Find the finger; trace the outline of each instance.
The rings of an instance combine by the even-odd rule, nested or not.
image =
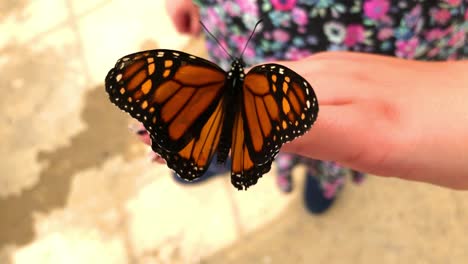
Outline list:
[[[334,105],[349,101],[355,98],[369,94],[368,88],[358,81],[362,85],[352,85],[352,80],[356,80],[356,78],[364,78],[361,76],[357,76],[357,71],[351,67],[343,67],[337,64],[341,62],[326,60],[318,60],[314,59],[314,55],[302,61],[286,62],[279,62],[279,63],[291,69],[307,80],[314,90],[319,102],[319,105]]]
[[[149,158],[151,162],[157,162],[155,163],[165,164],[166,162],[160,155],[152,151],[151,151],[149,155]]]
[[[129,126],[129,129],[138,136],[139,139],[144,143],[148,145],[151,145],[151,140],[150,136],[148,132],[144,127],[143,124],[139,123],[140,124],[134,124]]]
[[[178,12],[177,18],[175,20],[175,26],[178,32],[184,34],[190,33],[191,16],[190,15],[188,11],[184,10],[185,11]]]
[[[190,34],[195,35],[195,36],[199,34],[201,30],[200,19],[200,17],[198,7],[196,7],[195,5],[192,7],[190,21],[191,19],[190,26]]]
[[[321,160],[332,160],[349,165],[354,168],[370,168],[378,163],[389,149],[390,142],[385,142],[379,134],[379,132],[373,133],[373,127],[366,124],[372,123],[372,116],[364,114],[359,108],[352,104],[348,105],[333,106],[322,106],[319,112],[317,121],[308,133],[303,136],[284,146],[282,150]],[[380,151],[373,151],[378,147]]]

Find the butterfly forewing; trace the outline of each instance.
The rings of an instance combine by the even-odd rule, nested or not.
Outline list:
[[[283,144],[292,140],[297,137],[302,135],[309,130],[317,118],[318,110],[317,98],[310,84],[302,77],[290,69],[278,64],[264,64],[253,68],[246,76],[243,89],[243,113],[245,117],[244,127],[247,132],[246,143],[251,153],[252,159],[255,163],[260,164],[267,162],[273,158]]]
[[[153,150],[160,154],[167,162],[168,166],[173,169],[182,177],[189,180],[196,178],[202,175],[209,165],[217,148],[225,115],[222,102],[222,98],[226,77],[226,73],[215,64],[203,59],[180,51],[164,50],[151,50],[128,55],[120,59],[106,77],[106,89],[112,102],[138,120],[142,122],[151,135]]]
[[[292,140],[308,131],[316,119],[318,112],[318,106],[315,94],[309,83],[295,72],[281,65],[275,64],[265,64],[252,68],[245,77],[242,92],[242,110],[237,114],[233,129],[232,158],[232,183],[240,189],[247,188],[251,185],[255,184],[262,175],[270,170],[271,163],[283,144]]]

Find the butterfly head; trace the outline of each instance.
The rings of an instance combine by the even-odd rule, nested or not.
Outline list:
[[[245,64],[242,58],[237,58],[232,62],[230,72],[229,70],[228,76],[232,78],[233,76],[239,77],[242,79],[244,78],[245,74],[244,70]]]

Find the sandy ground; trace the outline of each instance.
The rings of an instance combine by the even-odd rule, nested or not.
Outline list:
[[[134,121],[109,103],[103,87],[103,78],[118,58],[134,51],[158,47],[180,49],[202,56],[206,55],[202,39],[189,39],[176,33],[164,11],[163,1],[81,1],[17,0],[0,4],[0,146],[0,263],[303,263],[468,263],[468,194],[423,184],[370,176],[362,186],[348,184],[332,209],[325,215],[315,217],[304,210],[302,200],[303,167],[295,170],[295,191],[287,196],[276,189],[274,169],[247,192],[238,192],[231,185],[226,174],[195,186],[183,186],[175,183],[167,167],[148,163],[146,148],[126,129]]]

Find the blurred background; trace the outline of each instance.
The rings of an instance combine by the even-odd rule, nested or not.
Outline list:
[[[206,53],[202,39],[189,39],[176,33],[160,0],[0,0],[0,263],[299,263],[468,263],[468,194],[424,184],[371,176],[360,186],[348,184],[331,210],[320,216],[310,215],[303,207],[303,167],[294,170],[295,190],[289,194],[280,193],[275,182],[275,168],[246,192],[238,192],[231,184],[227,174],[196,185],[184,186],[176,183],[165,165],[151,164],[147,156],[149,150],[126,127],[136,122],[109,103],[102,84],[106,74],[119,57],[144,49],[163,48],[179,49],[203,57]]]

